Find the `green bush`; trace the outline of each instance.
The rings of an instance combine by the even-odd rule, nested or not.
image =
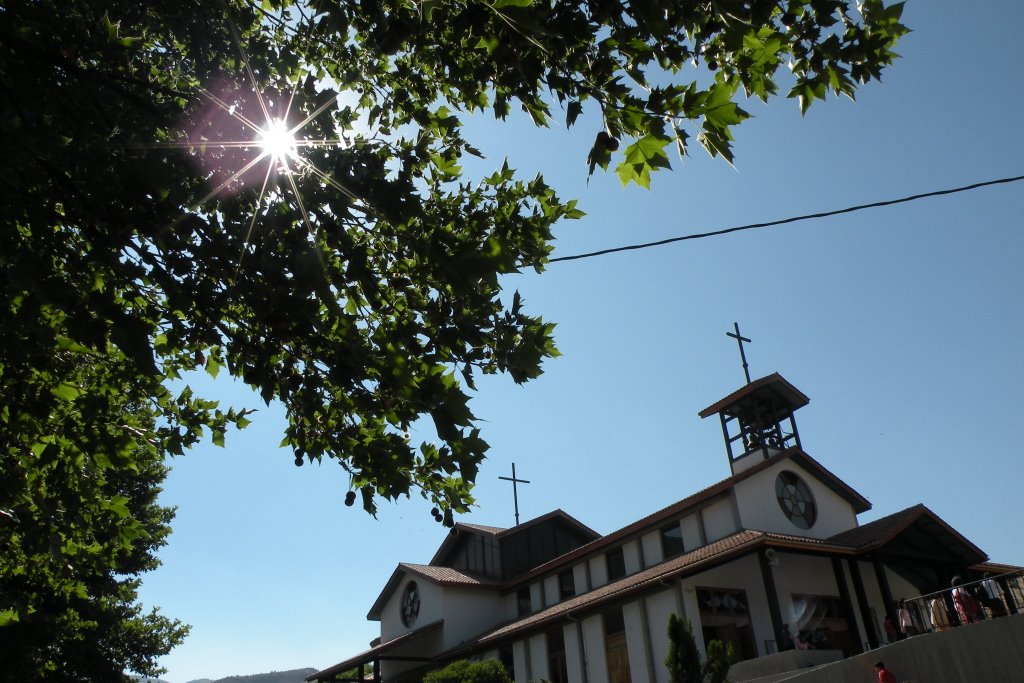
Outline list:
[[[431,672],[424,677],[424,683],[513,683],[511,678],[501,663],[493,658],[484,661],[472,662],[465,660],[458,660],[441,669]]]
[[[670,683],[728,683],[726,677],[734,655],[732,645],[714,639],[706,644],[707,660],[702,664],[689,621],[672,614],[669,619],[668,628],[669,650],[665,663],[668,670]]]

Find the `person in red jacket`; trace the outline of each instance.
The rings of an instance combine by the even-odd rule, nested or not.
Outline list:
[[[883,662],[880,661],[875,663],[874,667],[878,675],[878,683],[899,683],[893,673],[886,669]]]

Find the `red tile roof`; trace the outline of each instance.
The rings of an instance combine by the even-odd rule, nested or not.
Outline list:
[[[810,399],[776,372],[765,377],[753,381],[699,412],[698,416],[703,419],[719,412],[751,393],[764,387],[772,387],[776,393],[786,399],[794,410],[807,405]]]
[[[985,562],[969,567],[972,569],[983,572],[990,572],[994,574],[1009,574],[1019,572],[1024,572],[1024,567],[1019,566],[993,562]]]
[[[499,586],[501,582],[485,577],[481,577],[448,567],[405,563],[400,563],[399,568],[411,573],[424,577],[440,585],[449,586],[494,587]]]
[[[669,577],[701,571],[711,565],[750,551],[763,544],[770,535],[759,531],[743,530],[717,541],[614,582],[569,599],[563,602],[499,627],[459,647],[454,651],[440,655],[438,659],[444,659],[460,651],[472,649],[511,637],[524,631],[565,618],[574,612],[591,611],[601,606],[652,587]]]
[[[590,612],[603,606],[659,585],[667,579],[681,577],[709,569],[717,564],[754,551],[762,546],[833,552],[842,555],[856,555],[856,547],[830,539],[820,539],[764,531],[742,530],[729,536],[634,574],[501,626],[437,657],[441,660],[500,641],[583,612]],[[884,517],[874,529],[881,529],[890,521]],[[875,533],[869,530],[868,536],[875,537]],[[901,513],[890,517],[900,517]]]
[[[750,468],[716,483],[681,500],[636,521],[618,530],[593,541],[506,582],[502,589],[508,590],[539,575],[554,571],[559,566],[598,552],[631,536],[657,528],[659,523],[681,515],[687,511],[727,491],[737,483],[761,471],[786,458],[791,458],[813,473],[818,474],[821,481],[851,504],[858,514],[871,508],[870,502],[797,446],[780,452]]]
[[[919,504],[861,526],[839,533],[828,539],[829,543],[834,543],[854,548],[861,552],[885,546],[915,525],[933,537],[943,538],[947,548],[960,556],[963,561],[972,563],[987,560],[989,556],[923,504]]]
[[[918,518],[927,509],[922,503],[840,533],[829,538],[830,542],[855,548],[862,547],[887,540]]]
[[[501,527],[495,527],[461,522],[457,522],[456,528],[461,528],[489,535],[498,535],[508,530],[507,528]]]
[[[367,619],[372,620],[379,620],[382,609],[387,600],[397,587],[406,573],[414,574],[441,585],[450,586],[479,587],[496,587],[500,585],[498,581],[468,573],[448,567],[407,563],[400,563],[396,568],[368,612]]]

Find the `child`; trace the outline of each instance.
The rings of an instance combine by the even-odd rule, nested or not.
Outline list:
[[[878,683],[899,683],[893,673],[886,669],[883,662],[879,661],[874,666],[878,676]]]

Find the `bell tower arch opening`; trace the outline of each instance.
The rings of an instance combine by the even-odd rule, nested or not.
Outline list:
[[[802,447],[793,412],[809,403],[809,398],[778,374],[773,374],[753,381],[714,404],[698,413],[702,419],[716,414],[720,417],[726,449],[732,473],[736,474],[788,448]]]

